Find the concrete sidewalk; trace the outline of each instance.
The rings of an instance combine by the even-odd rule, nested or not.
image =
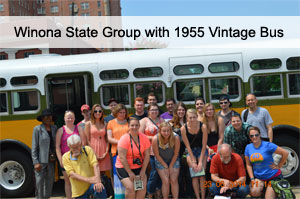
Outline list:
[[[51,198],[55,199],[64,198],[65,198],[64,189],[64,182],[65,181],[61,180],[59,181],[54,184],[52,196]],[[292,189],[294,193],[297,196],[295,197],[300,199],[300,185],[296,186],[295,185]],[[30,196],[32,197],[27,197],[30,198],[35,199],[33,198],[35,197]]]

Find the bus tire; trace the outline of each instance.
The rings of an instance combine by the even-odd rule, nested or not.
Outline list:
[[[274,143],[283,148],[289,152],[289,155],[286,162],[282,167],[281,170],[283,175],[288,181],[294,185],[299,185],[299,139],[295,139],[295,137],[286,135],[281,135],[279,136],[274,138]],[[281,156],[277,155],[278,154],[273,154],[273,157],[276,164],[280,161]]]
[[[12,198],[20,197],[24,197],[33,192],[34,184],[34,175],[32,162],[28,155],[16,150],[6,150],[1,152],[0,176],[1,193],[1,197],[14,197]]]

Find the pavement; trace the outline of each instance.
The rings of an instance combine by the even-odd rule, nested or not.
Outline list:
[[[56,199],[65,198],[64,189],[64,181],[62,180],[57,181],[59,182],[54,183],[53,191],[52,196],[51,198]],[[300,199],[300,185],[296,186],[293,186],[292,189],[295,195],[296,195],[296,199]],[[27,198],[34,199],[34,197],[32,196]]]

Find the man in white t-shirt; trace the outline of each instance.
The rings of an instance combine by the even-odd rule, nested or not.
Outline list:
[[[246,95],[246,103],[249,108],[242,111],[242,118],[243,122],[246,122],[251,125],[259,128],[261,132],[261,138],[266,141],[273,142],[273,132],[272,125],[273,121],[267,109],[257,106],[258,101],[255,95],[251,93]]]

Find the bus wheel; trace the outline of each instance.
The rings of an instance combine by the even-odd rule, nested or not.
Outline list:
[[[0,178],[1,192],[1,197],[24,197],[31,193],[34,187],[33,167],[31,159],[26,155],[18,151],[14,150],[6,150],[1,152]]]
[[[282,167],[281,170],[284,177],[285,178],[291,183],[298,185],[299,183],[299,145],[298,140],[293,137],[287,136],[281,136],[276,139],[275,137],[274,143],[281,147],[289,152],[289,155],[286,162]],[[281,156],[277,154],[274,153],[273,156],[275,164],[278,164],[281,158]]]

